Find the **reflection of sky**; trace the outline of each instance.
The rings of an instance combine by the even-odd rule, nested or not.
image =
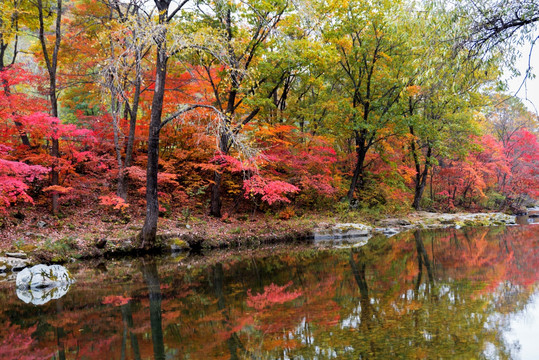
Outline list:
[[[518,343],[520,350],[516,349],[512,356],[517,359],[539,359],[539,291],[536,291],[534,295],[530,299],[530,301],[524,310],[516,314],[510,315],[508,331],[504,335],[505,341],[507,345]]]

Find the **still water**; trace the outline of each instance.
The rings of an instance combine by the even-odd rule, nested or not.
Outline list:
[[[13,282],[0,282],[0,359],[372,359],[472,359],[539,358],[539,225],[528,224],[504,228],[471,228],[403,233],[388,239],[381,237],[372,238],[367,245],[354,248],[320,249],[311,245],[281,246],[236,253],[212,253],[206,256],[172,257],[132,261],[72,264],[69,268],[76,280],[62,297],[38,306],[19,300]]]

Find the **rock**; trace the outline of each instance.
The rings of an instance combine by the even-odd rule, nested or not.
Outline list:
[[[39,264],[30,268],[26,268],[17,275],[16,283],[16,287],[21,290],[30,289],[39,289],[52,288],[71,284],[74,280],[70,273],[65,267],[58,265],[46,266],[48,265]]]
[[[44,235],[38,233],[30,232],[26,232],[25,235],[26,236],[40,238],[44,236]]]
[[[382,227],[386,228],[390,228],[402,226],[407,226],[412,224],[408,221],[403,219],[396,219],[392,218],[390,219],[386,219],[380,220],[376,223]]]
[[[95,247],[99,249],[104,249],[107,243],[107,239],[105,238],[101,238],[103,239],[97,239],[94,244]]]
[[[54,299],[58,299],[65,295],[68,291],[70,286],[74,281],[73,277],[65,267],[58,265],[47,266],[47,265],[40,264],[30,268],[26,268],[18,274],[16,279],[17,295],[20,299],[26,303],[31,303],[37,305],[42,305]]]
[[[26,267],[30,265],[30,261],[28,259],[24,259],[9,257],[0,257],[0,267],[5,267],[5,271],[19,271]]]
[[[37,227],[39,228],[43,228],[47,227],[48,224],[44,221],[38,221],[36,224]]]
[[[365,236],[369,235],[372,230],[372,227],[363,224],[353,223],[340,223],[342,224],[337,224],[334,226],[334,230],[340,231],[344,234],[350,234],[350,236],[363,236],[359,234],[363,234]]]
[[[7,271],[7,266],[3,265],[1,265],[0,268],[0,274],[5,275],[4,273]]]
[[[16,278],[15,274],[11,273],[0,273],[0,282],[3,283],[12,283],[14,282]]]
[[[400,231],[400,230],[393,228],[376,228],[375,231],[381,233],[387,237],[391,237],[399,233]]]
[[[27,259],[28,257],[26,253],[22,252],[17,252],[15,253],[5,253],[5,256],[14,258],[23,259]]]
[[[169,244],[170,248],[173,253],[178,252],[189,250],[190,246],[189,245],[186,241],[182,240],[179,238],[173,238],[169,239]]]
[[[369,237],[372,232],[372,227],[363,224],[349,223],[340,223],[342,224],[337,224],[331,229],[320,231],[314,233],[314,241],[330,241],[365,237]]]

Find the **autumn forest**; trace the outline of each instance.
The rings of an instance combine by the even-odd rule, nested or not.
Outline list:
[[[161,219],[205,217],[225,222],[265,214],[281,221],[296,218],[310,212],[353,213],[374,216],[420,210],[444,212],[493,210],[520,213],[539,197],[539,152],[537,115],[529,104],[514,96],[503,80],[519,74],[525,83],[532,73],[515,67],[520,44],[532,42],[534,21],[528,13],[479,8],[475,2],[324,0],[120,0],[4,0],[0,6],[0,225],[4,229],[13,229],[35,217],[46,216],[58,227],[81,214],[131,224],[143,248],[153,246]],[[506,1],[508,9],[519,4]]]

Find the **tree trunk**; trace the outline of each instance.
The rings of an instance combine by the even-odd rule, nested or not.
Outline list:
[[[414,199],[413,200],[412,207],[417,210],[420,210],[420,204],[426,185],[431,161],[432,149],[429,143],[427,146],[427,153],[425,159],[425,164],[423,165],[423,169],[421,169],[421,165],[419,157],[417,153],[416,143],[415,139],[412,139],[411,144],[411,148],[413,156],[415,167],[416,172],[415,179]],[[413,127],[410,127],[410,131],[411,135],[414,135]]]
[[[134,148],[134,144],[137,121],[138,110],[140,98],[142,81],[141,68],[142,55],[139,47],[136,47],[135,52],[135,79],[133,100],[128,110],[128,104],[126,104],[126,119],[128,114],[130,120],[129,125],[129,129],[127,143],[125,150],[125,157],[124,166],[119,174],[118,181],[118,194],[122,199],[127,200],[127,193],[129,180],[125,169],[131,166],[132,162]],[[137,34],[134,30],[133,35],[133,41],[137,42]]]
[[[146,185],[146,216],[144,225],[140,235],[141,241],[141,247],[146,248],[153,246],[156,237],[158,216],[159,215],[158,192],[157,190],[158,182],[159,137],[160,133],[161,123],[167,66],[166,44],[165,40],[166,34],[166,28],[163,28],[161,34],[155,38],[158,38],[156,60],[156,77],[151,110],[151,115],[149,131],[148,146],[147,180]],[[159,19],[159,24],[164,24],[166,20],[168,6],[164,10],[158,6],[160,12]]]
[[[43,2],[42,0],[38,0],[37,5],[39,17],[39,38],[44,58],[49,76],[49,95],[51,106],[51,115],[56,118],[59,118],[57,95],[56,81],[58,57],[58,53],[60,48],[61,36],[62,1],[63,0],[57,0],[55,32],[55,41],[52,55],[49,57],[45,36],[44,21],[44,13]],[[57,161],[55,160],[51,167],[51,186],[59,185],[59,176],[57,168]],[[55,158],[59,158],[59,139],[53,134],[51,152],[51,156]],[[58,212],[58,192],[52,192],[52,204],[51,208],[53,215]],[[57,129],[53,129],[54,134]]]
[[[141,83],[140,74],[138,74],[135,85],[135,93],[134,95],[131,109],[128,112],[130,120],[128,137],[127,144],[125,152],[125,156],[124,167],[119,175],[118,182],[118,194],[122,199],[127,200],[127,195],[129,179],[128,180],[126,169],[131,166],[133,157],[135,133],[136,129],[137,121],[138,105],[140,97],[141,87]]]
[[[221,211],[222,203],[220,190],[222,179],[222,173],[218,171],[214,171],[214,183],[212,187],[210,207],[210,215],[216,217],[221,218]],[[228,134],[230,130],[226,126],[220,137],[219,146],[220,153],[224,155],[228,155],[230,148],[230,138]]]
[[[58,118],[58,106],[56,94],[56,74],[50,76],[50,82],[51,86],[50,95],[50,99],[52,107],[51,115],[56,118]],[[57,160],[56,160],[51,168],[51,186],[59,185],[59,174],[57,168]],[[59,158],[59,139],[55,135],[52,140],[51,154],[55,159]],[[52,214],[57,214],[59,209],[58,200],[59,196],[57,192],[52,192]],[[55,134],[57,130],[55,128],[54,132]]]
[[[426,180],[420,183],[416,183],[414,194],[414,198],[412,206],[415,210],[421,210],[421,206],[420,204],[424,191],[426,183]]]
[[[356,144],[356,150],[357,160],[356,165],[350,187],[348,192],[347,197],[349,204],[353,199],[354,193],[358,185],[362,186],[363,180],[363,174],[365,157],[368,149],[365,145],[364,137],[357,132],[355,132]]]
[[[215,170],[214,175],[214,183],[212,187],[211,197],[210,210],[210,215],[214,217],[221,218],[221,210],[222,204],[220,190],[222,175],[223,174]]]

